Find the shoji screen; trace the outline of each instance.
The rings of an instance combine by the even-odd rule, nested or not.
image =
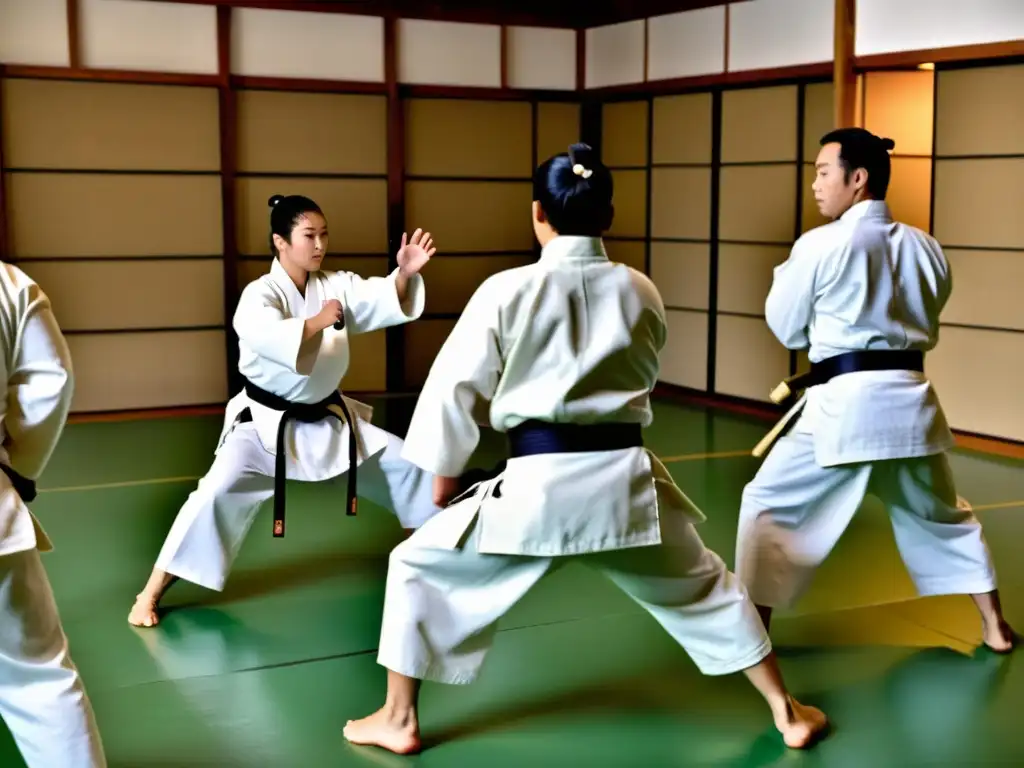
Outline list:
[[[384,96],[261,90],[241,90],[237,97],[237,234],[240,288],[268,271],[271,265],[268,200],[272,194],[302,194],[316,201],[327,218],[330,237],[325,268],[349,270],[366,278],[388,274],[386,103]],[[383,391],[386,387],[386,337],[383,331],[351,337],[353,363],[341,385],[348,391]]]
[[[801,145],[799,126],[800,85],[786,85],[724,91],[722,96],[721,167],[719,203],[719,244],[717,298],[717,328],[715,344],[715,389],[717,393],[765,401],[776,384],[790,373],[790,354],[773,336],[764,319],[764,302],[771,284],[773,268],[787,258],[798,228],[800,207],[798,180],[802,178],[799,156]]]
[[[3,81],[5,178],[12,259],[50,294],[58,320],[68,336],[76,372],[75,412],[218,403],[226,399],[218,100],[217,92],[211,88],[21,79]]]
[[[615,188],[614,196],[615,218],[606,238],[606,247],[611,258],[641,271],[646,271],[646,240],[648,235],[647,206],[649,119],[649,102],[644,100],[605,104],[602,111],[602,161],[612,172]]]
[[[1024,441],[1024,403],[1019,382],[1024,374],[1024,305],[1019,298],[1024,279],[1024,65],[1017,64],[937,72],[935,130],[934,233],[944,248],[953,269],[954,291],[945,313],[940,344],[929,358],[928,368],[954,428]]]
[[[702,390],[707,388],[712,188],[712,93],[695,93],[657,98],[653,103],[650,252],[651,275],[666,305],[669,333],[661,364],[661,380],[671,384]]]

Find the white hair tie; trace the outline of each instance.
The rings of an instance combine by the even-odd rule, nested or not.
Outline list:
[[[573,166],[573,171],[575,175],[581,176],[585,179],[590,178],[593,172],[592,170],[586,168],[581,164],[578,163]]]

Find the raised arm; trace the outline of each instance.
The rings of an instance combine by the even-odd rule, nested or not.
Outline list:
[[[25,281],[17,295],[19,324],[16,332],[7,392],[7,412],[4,420],[6,435],[4,445],[9,457],[11,468],[26,478],[36,480],[42,474],[57,444],[66,422],[74,387],[72,362],[67,344],[52,312],[49,300],[39,286],[23,275],[15,275]]]
[[[478,420],[483,420],[500,380],[502,369],[500,346],[499,305],[495,290],[496,284],[492,278],[481,286],[471,299],[434,361],[418,400],[404,444],[403,455],[408,461],[440,477],[455,478],[463,473],[478,443],[480,434]]]

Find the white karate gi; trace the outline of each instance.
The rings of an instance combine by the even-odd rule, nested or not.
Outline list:
[[[967,504],[958,498],[945,452],[955,444],[934,388],[924,373],[909,371],[864,371],[840,376],[807,390],[799,417],[790,434],[779,439],[742,495],[735,568],[755,603],[768,607],[790,607],[806,590],[815,571],[834,546],[868,493],[875,495],[889,508],[899,552],[920,595],[988,593],[996,587],[994,571],[980,525]],[[788,349],[807,349],[811,362],[858,350],[931,350],[938,342],[940,314],[953,287],[949,266],[936,240],[918,229],[893,221],[885,201],[859,202],[837,220],[804,234],[795,244],[789,259],[777,268],[766,304],[766,319],[773,332]]]
[[[397,270],[387,277],[365,279],[348,272],[311,272],[303,296],[275,258],[270,272],[249,284],[243,291],[232,323],[239,338],[241,373],[253,384],[291,402],[318,403],[337,390],[349,366],[349,334],[370,332],[414,320],[422,314],[426,294],[420,274],[408,281],[407,309],[399,304],[395,283]],[[234,559],[262,503],[273,496],[277,433],[282,413],[250,400],[244,389],[227,404],[223,428],[213,464],[183,506],[171,528],[155,565],[161,570],[213,590],[222,590]],[[439,510],[432,502],[432,477],[400,458],[402,440],[370,423],[373,408],[345,397],[346,406],[356,422],[358,494],[394,512],[404,528],[416,528]],[[347,475],[349,463],[349,425],[330,417],[309,424],[291,420],[286,426],[287,479],[314,482]],[[318,313],[327,299],[339,299],[345,311],[345,327],[340,331],[330,327],[302,344],[304,321]],[[345,499],[342,484],[337,503],[318,511],[345,525]],[[253,420],[236,423],[243,410],[249,409]]]
[[[641,447],[609,451],[537,455],[509,459],[505,472],[446,508],[391,553],[378,660],[386,668],[408,676],[453,684],[474,680],[493,640],[497,621],[545,575],[575,556],[600,570],[644,608],[684,647],[701,671],[710,675],[733,673],[756,664],[771,651],[770,642],[747,594],[719,557],[704,546],[693,526],[704,519],[653,454]],[[656,383],[667,328],[662,300],[650,280],[636,270],[609,261],[600,239],[558,236],[544,248],[538,263],[496,274],[479,287],[435,360],[415,410],[403,453],[412,463],[441,476],[460,476],[477,444],[480,420],[503,432],[528,420],[584,424],[625,422],[646,425],[653,419],[648,395]]]
[[[0,698],[0,712],[29,768],[96,768],[107,765],[90,701],[70,654],[50,584],[39,553],[53,550],[52,543],[5,473],[0,473]],[[49,299],[32,279],[15,266],[0,263],[0,372],[6,385],[6,396],[0,400],[0,462],[34,482],[46,467],[66,422],[74,385],[69,350],[51,311]]]

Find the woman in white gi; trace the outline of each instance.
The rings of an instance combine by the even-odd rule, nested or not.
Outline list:
[[[806,390],[787,415],[795,425],[773,445],[758,473],[743,491],[735,566],[768,627],[773,607],[789,607],[805,592],[814,573],[841,536],[868,493],[876,495],[888,506],[899,551],[920,595],[970,594],[982,613],[984,644],[1001,653],[1011,649],[1015,638],[1001,611],[994,567],[979,524],[968,504],[958,497],[945,451],[955,444],[935,390],[924,372],[924,354],[938,344],[939,318],[952,289],[949,266],[936,239],[918,229],[892,220],[885,198],[890,177],[892,141],[856,128],[833,131],[822,138],[813,190],[821,213],[835,221],[804,234],[795,244],[789,260],[777,268],[766,304],[766,320],[778,339],[789,349],[808,349],[812,367],[809,379],[793,382],[793,389]]]
[[[49,299],[33,280],[15,266],[0,263],[0,370],[6,385],[0,430],[0,664],[0,712],[28,768],[104,768],[106,762],[92,707],[70,653],[50,584],[39,554],[54,547],[27,505],[35,498],[35,482],[47,465],[65,425],[73,393],[72,364],[68,347],[51,310]]]
[[[703,674],[722,675],[743,671],[769,703],[777,727],[790,747],[805,747],[827,724],[821,711],[799,704],[787,693],[764,628],[740,583],[702,542],[693,526],[704,516],[675,485],[665,467],[642,444],[641,428],[653,419],[648,395],[656,383],[667,330],[662,299],[647,276],[608,259],[600,237],[612,222],[612,176],[586,145],[577,145],[539,166],[534,178],[533,227],[543,249],[539,263],[493,275],[479,287],[435,360],[415,411],[402,455],[434,475],[434,499],[442,505],[452,497],[479,438],[478,419],[509,436],[511,451],[504,472],[473,487],[396,548],[391,554],[378,660],[389,672],[386,705],[371,717],[347,723],[344,734],[352,743],[377,745],[401,754],[420,750],[417,704],[420,680],[462,685],[475,679],[495,635],[497,622],[543,577],[576,555],[605,574],[642,606],[684,647]]]
[[[404,529],[415,529],[439,510],[432,500],[431,476],[401,458],[402,440],[371,424],[372,408],[340,395],[339,385],[349,366],[349,335],[382,329],[419,318],[426,296],[420,271],[435,252],[430,234],[416,230],[408,241],[404,234],[397,256],[398,268],[387,277],[364,279],[350,272],[320,270],[328,248],[327,221],[317,204],[304,196],[271,197],[271,271],[248,285],[242,292],[232,323],[239,340],[239,368],[246,385],[227,405],[224,426],[213,465],[183,506],[170,530],[150,578],[129,614],[130,624],[151,627],[158,623],[158,602],[169,585],[178,577],[213,590],[222,590],[230,567],[262,503],[274,496],[274,537],[284,536],[285,508],[284,478],[312,482],[347,475],[346,515],[356,515],[357,475],[360,495],[396,513]]]

